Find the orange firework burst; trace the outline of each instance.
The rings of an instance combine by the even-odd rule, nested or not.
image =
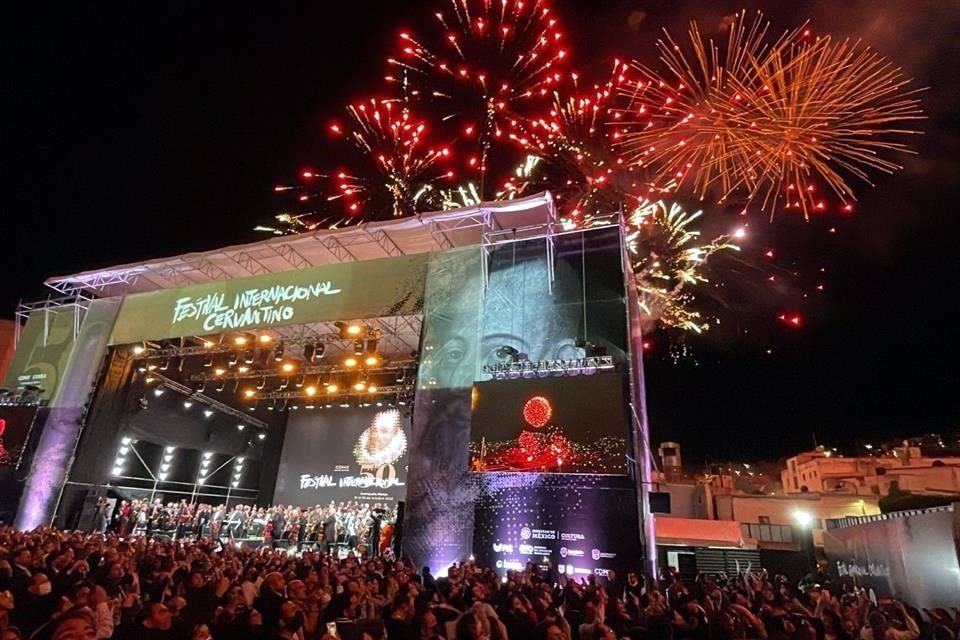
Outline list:
[[[622,151],[630,163],[653,168],[656,183],[675,182],[678,187],[688,186],[698,197],[713,197],[722,202],[738,189],[773,212],[778,200],[807,212],[826,208],[822,198],[816,195],[816,182],[823,181],[844,203],[855,197],[843,174],[868,180],[867,170],[893,171],[899,166],[883,157],[881,153],[907,150],[905,145],[887,140],[890,135],[914,132],[904,128],[905,122],[923,117],[915,93],[903,90],[909,81],[896,66],[858,43],[838,42],[826,37],[807,42],[809,31],[805,25],[786,33],[767,45],[768,25],[760,14],[749,24],[741,13],[732,22],[724,57],[713,42],[704,40],[695,22],[689,31],[694,55],[691,62],[669,35],[658,43],[668,74],[665,78],[645,66],[634,63],[639,77],[623,89],[630,102],[623,119],[634,125],[621,137]]]
[[[773,51],[761,61],[754,63],[756,79],[734,78],[731,85],[747,105],[751,126],[750,144],[757,162],[750,167],[751,196],[762,195],[764,208],[782,199],[786,207],[800,209],[806,214],[826,209],[826,203],[816,190],[816,182],[823,182],[845,205],[856,197],[845,177],[852,175],[872,185],[868,171],[875,170],[891,173],[903,167],[885,156],[891,152],[910,152],[908,145],[891,139],[899,135],[919,133],[907,124],[924,118],[917,95],[919,90],[905,90],[910,80],[892,63],[859,42],[822,37],[812,44]]]

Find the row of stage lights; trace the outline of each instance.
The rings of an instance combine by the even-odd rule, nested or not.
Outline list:
[[[412,402],[412,396],[405,393],[398,392],[390,394],[391,400],[375,400],[372,396],[368,398],[362,398],[352,403],[342,398],[336,399],[329,396],[337,392],[329,390],[332,385],[327,386],[327,396],[319,395],[317,388],[308,386],[304,391],[305,397],[301,399],[305,404],[299,404],[296,398],[272,398],[267,401],[265,408],[270,411],[279,410],[319,409],[346,408],[356,407],[360,408],[373,407],[405,407]],[[163,396],[168,390],[161,385],[154,388],[152,393],[156,397]],[[205,418],[209,419],[216,415],[216,410],[209,408],[203,408],[202,413]],[[182,403],[184,409],[189,410],[197,403],[188,397]],[[365,388],[369,394],[375,394],[378,390],[377,386],[371,385]],[[237,431],[244,431],[249,425],[241,422],[237,424]],[[267,436],[263,431],[256,435],[261,440],[265,440]],[[145,409],[149,407],[145,402],[141,407]],[[318,402],[311,402],[315,397]],[[354,390],[360,392],[355,385]],[[256,407],[250,407],[251,412]]]
[[[128,461],[128,457],[137,441],[129,437],[123,437],[117,451],[112,471],[113,477],[124,475]],[[167,481],[169,477],[174,458],[177,450],[175,446],[166,446],[155,475],[156,479],[161,482]],[[220,469],[210,470],[214,453],[208,451],[203,452],[196,480],[197,484],[201,485],[205,484],[212,474]],[[231,482],[231,486],[235,488],[239,487],[245,460],[244,456],[238,456],[233,459],[233,470]],[[261,439],[265,438],[265,434],[261,434]],[[237,427],[242,430],[242,424]]]
[[[330,374],[325,378],[318,376],[314,384],[307,384],[305,375],[298,372],[298,362],[287,357],[285,343],[269,334],[243,334],[233,337],[232,345],[244,350],[242,358],[239,352],[231,348],[225,364],[217,367],[213,354],[204,358],[203,366],[213,374],[195,376],[195,392],[204,392],[209,381],[214,381],[214,391],[221,392],[226,390],[228,380],[233,379],[238,391],[241,378],[250,374],[257,359],[257,352],[249,346],[255,344],[266,347],[276,342],[268,359],[272,359],[279,368],[279,373],[263,373],[255,387],[243,389],[243,398],[254,400],[267,388],[267,377],[281,377],[275,391],[285,391],[292,384],[309,398],[324,394],[328,396],[352,394],[376,395],[381,388],[371,377],[371,372],[385,364],[384,359],[378,352],[380,331],[358,323],[336,323],[341,338],[352,340],[353,353],[345,355],[339,365],[348,372],[354,372],[356,377]],[[304,342],[301,364],[308,367],[326,355],[325,343],[317,341]],[[171,357],[162,357],[157,364],[146,360],[137,369],[146,376],[147,384],[152,382],[151,371],[168,371],[171,365]],[[135,357],[152,359],[159,357],[142,343],[131,348]],[[204,339],[203,349],[223,348],[224,344]],[[403,384],[408,373],[402,368],[396,376],[396,384]],[[183,362],[182,358],[176,369],[182,370]]]
[[[153,395],[158,398],[167,393],[167,389],[161,384],[153,389]],[[202,410],[202,415],[207,419],[211,419],[216,415],[217,410],[207,407]],[[191,410],[196,403],[190,396],[183,401],[182,405],[185,410]],[[140,398],[140,409],[148,409],[148,404],[145,398]],[[262,431],[256,435],[259,440],[266,440],[267,434]],[[242,422],[237,424],[237,429],[242,432],[248,425]],[[148,380],[148,383],[152,383],[154,380]]]

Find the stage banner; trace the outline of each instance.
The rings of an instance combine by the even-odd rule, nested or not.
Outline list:
[[[54,396],[72,352],[77,309],[76,307],[66,307],[55,310],[37,310],[31,314],[21,333],[20,341],[3,384],[8,390],[20,390],[27,386],[35,386],[41,389],[40,399],[50,401]]]
[[[472,476],[478,486],[474,539],[474,554],[479,565],[494,568],[502,575],[508,570],[523,570],[528,562],[539,565],[552,572],[555,577],[562,576],[579,581],[590,576],[606,577],[609,570],[616,569],[622,578],[626,569],[638,569],[639,551],[635,490],[629,477],[556,474],[483,473]]]
[[[471,387],[479,374],[481,335],[480,319],[484,292],[483,255],[479,246],[456,249],[436,254],[430,264],[423,321],[422,346],[410,450],[410,466],[404,527],[403,554],[419,566],[428,566],[441,576],[450,565],[469,556],[472,540],[475,491],[469,481],[468,452],[470,429]]]
[[[626,392],[624,377],[617,373],[595,373],[588,375],[582,374],[575,376],[490,381],[477,383],[474,387],[471,435],[471,468],[475,471],[517,471],[616,474],[626,474],[626,453],[628,426],[625,400]]]
[[[422,308],[429,253],[336,264],[131,295],[125,299],[111,338],[111,344],[124,344],[145,340],[209,334],[235,330],[327,321],[403,315],[419,312]]]
[[[275,503],[308,506],[350,501],[384,505],[391,509],[404,498],[406,490],[408,437],[410,419],[405,408],[360,407],[293,411],[288,420],[273,499]]]
[[[898,517],[823,531],[824,550],[828,559],[828,571],[836,582],[867,589],[878,598],[895,598],[922,608],[948,608],[960,602],[960,503],[955,503],[952,508]]]

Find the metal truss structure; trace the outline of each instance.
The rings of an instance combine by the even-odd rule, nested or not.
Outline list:
[[[553,236],[562,231],[551,193],[543,193],[510,201],[481,204],[475,207],[431,213],[333,230],[320,230],[292,236],[275,237],[255,243],[135,263],[47,279],[47,286],[66,295],[84,294],[97,297],[108,297],[302,269],[324,265],[414,254],[480,245],[486,250],[507,242],[544,238],[551,253]]]
[[[217,412],[234,417],[246,425],[265,430],[269,427],[267,423],[233,407],[210,397],[164,375],[151,372],[151,376],[157,379],[159,384],[154,388],[162,388],[169,389],[188,398],[189,400],[198,404],[204,405]]]
[[[73,312],[72,325],[73,336],[75,340],[92,298],[82,292],[75,292],[65,297],[48,299],[30,303],[21,302],[18,306],[15,315],[16,319],[15,328],[15,345],[19,345],[21,334],[24,326],[29,318],[38,313],[43,313],[44,323],[43,344],[46,345],[50,329],[57,314],[68,311]]]

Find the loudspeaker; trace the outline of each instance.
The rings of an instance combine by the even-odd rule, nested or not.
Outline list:
[[[402,544],[404,529],[405,501],[399,501],[397,505],[397,518],[394,527],[393,545],[394,557],[398,559],[402,558]]]

